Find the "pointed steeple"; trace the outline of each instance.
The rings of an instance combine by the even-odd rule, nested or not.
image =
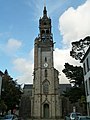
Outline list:
[[[45,17],[47,17],[47,13],[46,6],[44,6],[43,15]]]
[[[46,6],[46,0],[44,0],[44,8],[43,13],[43,17],[47,17],[47,13]]]
[[[49,16],[48,18],[46,6],[44,2],[43,16],[39,19],[39,27],[40,33],[40,37],[42,41],[52,41],[53,37],[52,39],[51,26],[51,20]]]

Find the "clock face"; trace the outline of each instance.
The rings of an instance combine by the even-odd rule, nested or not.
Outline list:
[[[48,64],[46,63],[44,63],[44,67],[48,67]]]

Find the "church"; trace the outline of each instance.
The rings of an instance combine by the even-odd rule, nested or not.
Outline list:
[[[48,118],[54,120],[56,120],[60,118],[60,108],[59,90],[58,92],[59,84],[59,77],[58,79],[59,74],[58,69],[57,71],[54,67],[53,55],[54,47],[53,36],[51,28],[51,20],[47,15],[46,5],[45,7],[44,5],[43,16],[43,17],[39,19],[39,34],[37,38],[35,39],[34,46],[34,72],[33,87],[33,91],[32,108],[32,117],[39,120],[42,119],[46,119],[48,120]]]
[[[73,111],[73,107],[75,107],[77,112],[83,113],[83,109],[84,110],[82,106],[80,106],[80,102],[78,101],[74,104],[70,102],[68,97],[63,96],[64,92],[70,90],[71,86],[71,84],[60,84],[59,81],[59,72],[58,70],[54,68],[54,60],[53,56],[54,50],[54,43],[52,31],[52,26],[50,17],[48,17],[46,6],[44,5],[42,18],[41,16],[39,20],[39,32],[38,37],[35,38],[34,43],[34,63],[33,80],[33,84],[30,84],[24,85],[23,94],[21,98],[21,100],[19,110],[19,115],[25,119],[26,120],[62,120],[60,119],[65,117],[65,115],[66,115]]]
[[[35,38],[34,43],[34,61],[33,84],[33,85],[28,86],[30,87],[29,89],[27,84],[26,88],[27,86],[26,90],[27,89],[24,93],[25,93],[22,98],[21,101],[21,108],[20,112],[23,111],[22,115],[26,115],[27,116],[29,115],[30,118],[34,120],[60,120],[60,119],[62,115],[61,105],[61,101],[59,87],[59,72],[58,70],[54,68],[54,61],[53,56],[54,48],[54,44],[52,30],[51,19],[48,17],[47,12],[46,6],[45,5],[43,11],[43,15],[39,20],[39,32],[38,37]],[[26,113],[25,110],[25,109],[27,109]]]

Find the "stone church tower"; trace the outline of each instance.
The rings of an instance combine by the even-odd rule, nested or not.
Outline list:
[[[54,67],[53,53],[54,47],[53,36],[51,30],[51,20],[47,15],[47,13],[46,6],[44,6],[43,14],[42,18],[39,19],[39,30],[40,32],[38,36],[35,40],[34,47],[34,71],[33,88],[33,97],[32,104],[33,109],[32,110],[32,114],[33,120],[49,120],[47,119],[55,120],[59,120],[60,118],[60,97],[58,89],[59,87],[59,77],[58,79],[59,72]]]

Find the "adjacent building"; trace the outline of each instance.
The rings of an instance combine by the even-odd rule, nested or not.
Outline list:
[[[89,47],[84,56],[82,60],[81,61],[83,64],[83,69],[84,77],[85,89],[86,93],[87,105],[87,110],[89,117],[90,115],[90,47]]]
[[[28,118],[26,119],[31,118],[31,110],[32,112],[31,108],[32,94],[33,85],[31,84],[25,84],[23,89],[23,93],[21,99],[19,110],[19,115],[25,119]]]

